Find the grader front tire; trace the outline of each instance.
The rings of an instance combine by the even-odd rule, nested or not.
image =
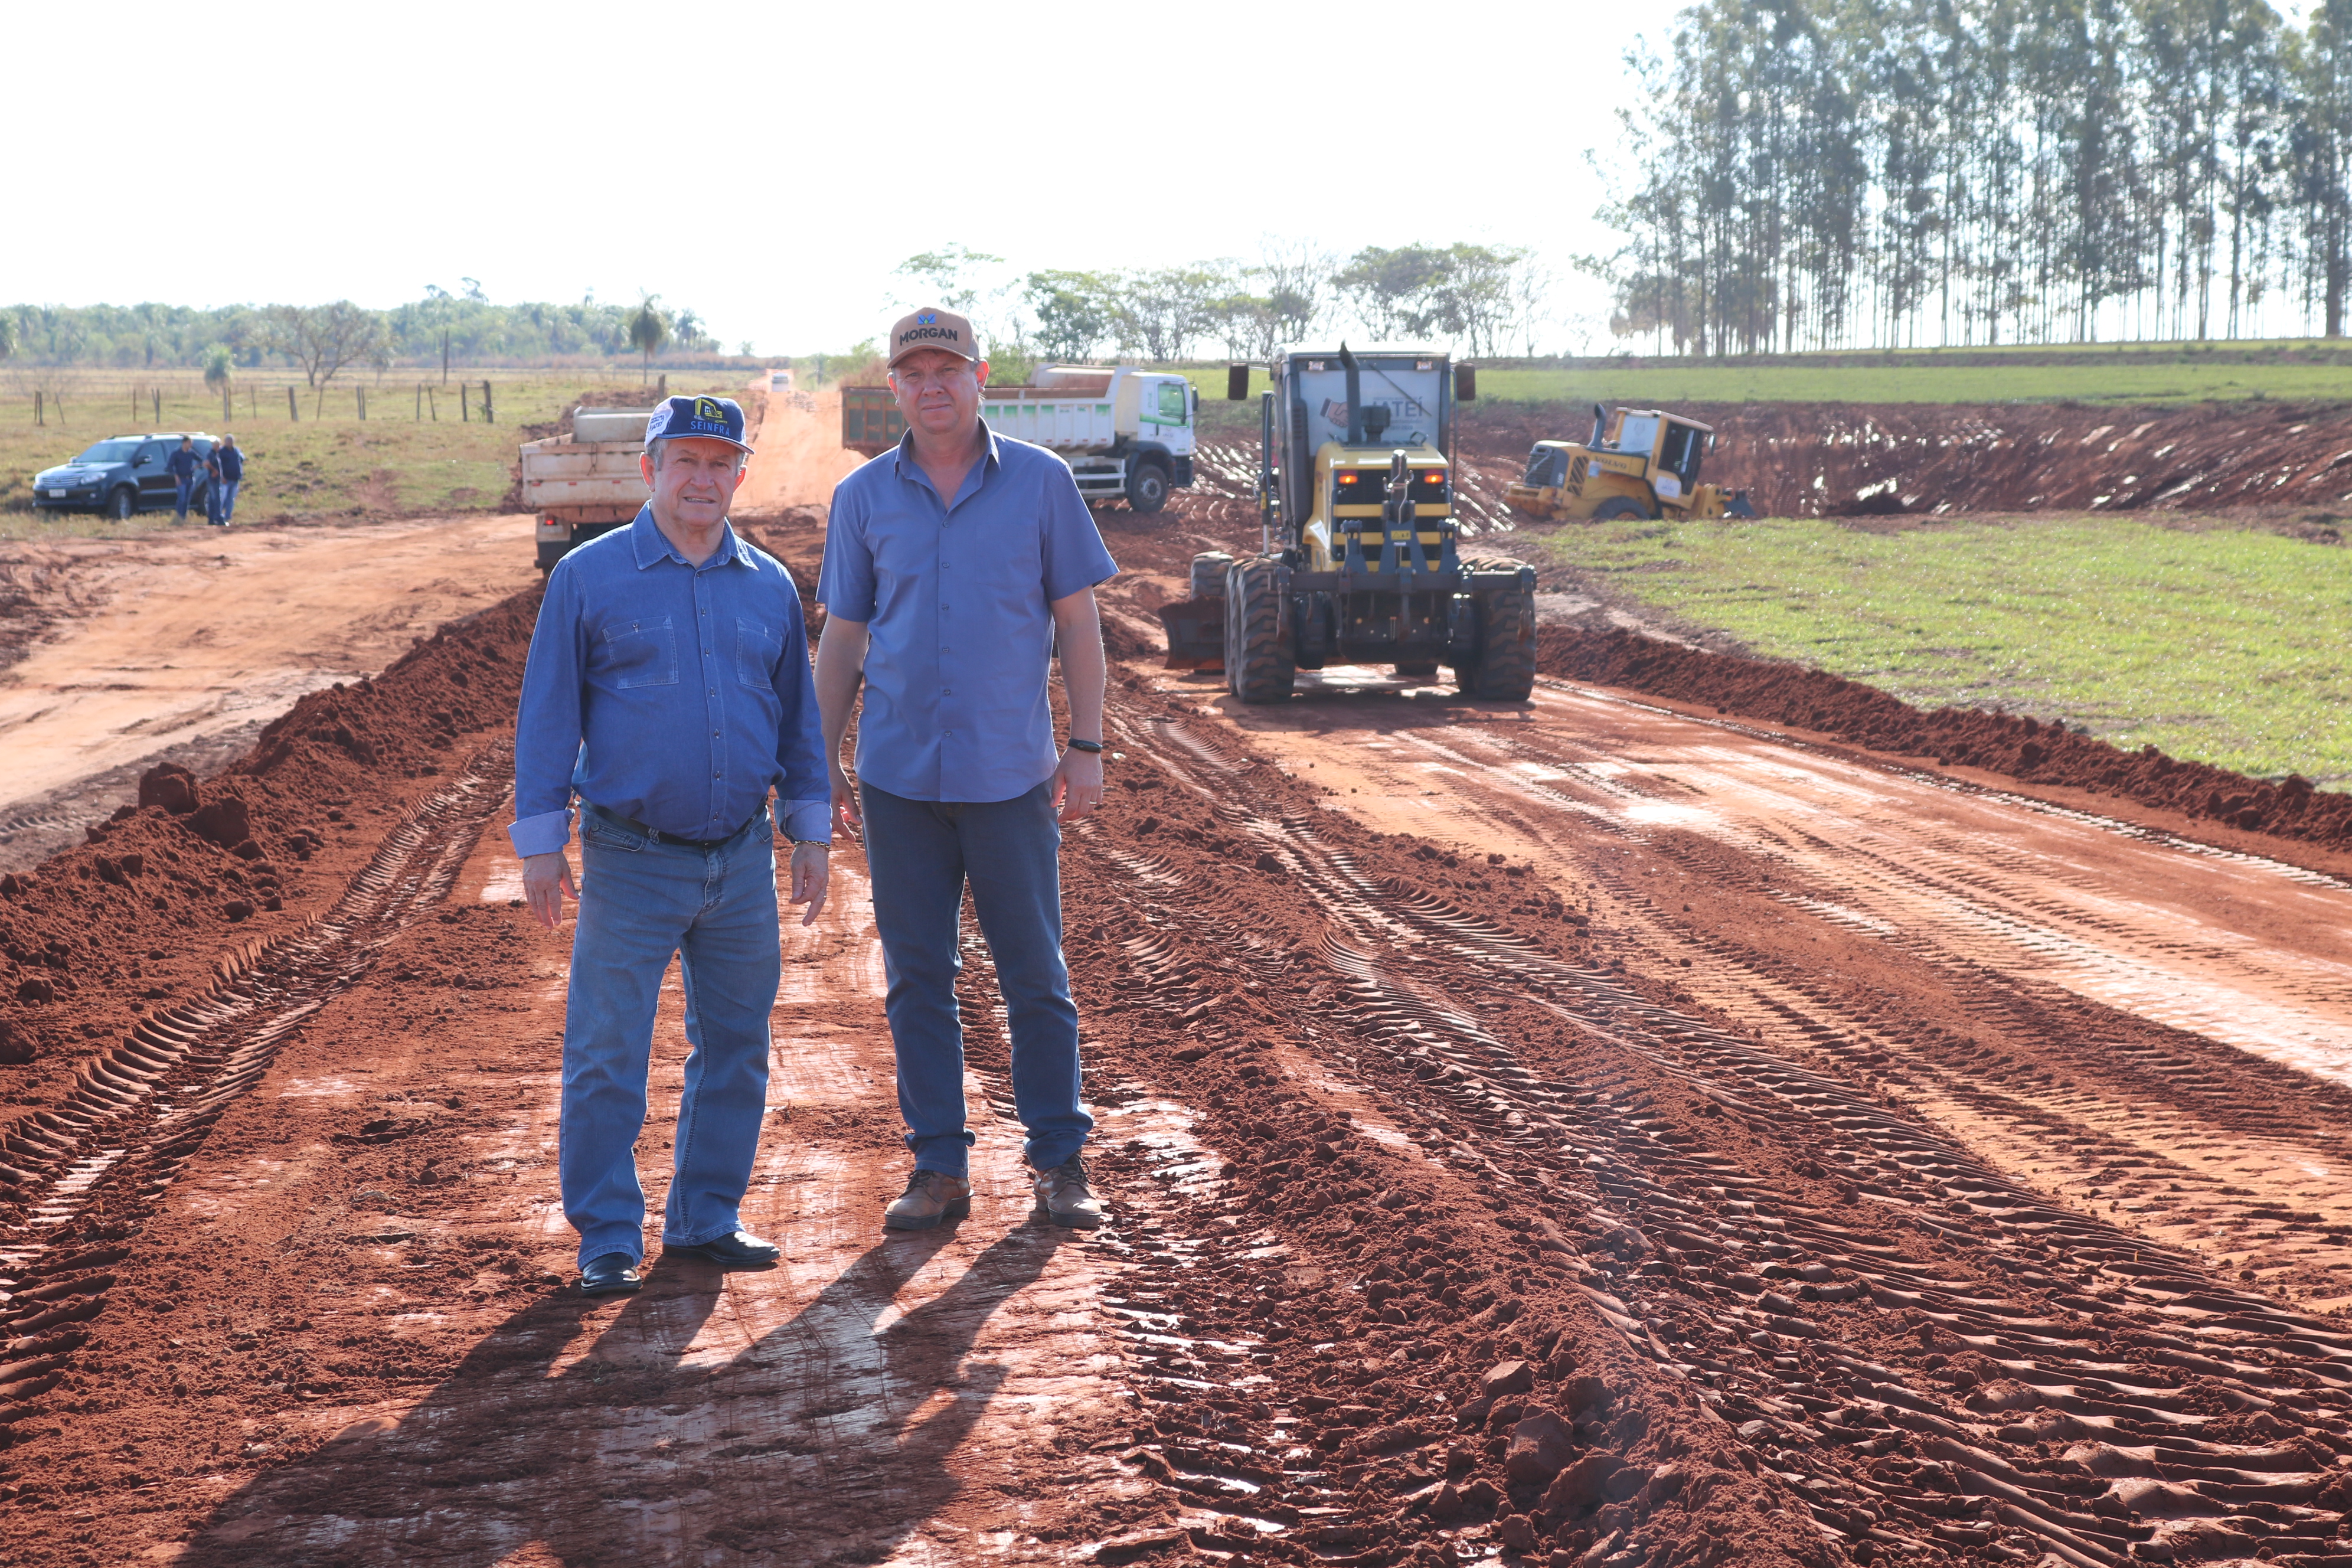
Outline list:
[[[1227,676],[1229,689],[1244,703],[1262,704],[1284,701],[1291,695],[1296,674],[1295,651],[1283,633],[1278,576],[1280,563],[1264,556],[1236,563],[1228,572],[1226,596]]]
[[[1510,585],[1480,589],[1476,595],[1480,629],[1480,648],[1475,662],[1455,667],[1457,689],[1465,696],[1479,700],[1523,702],[1531,695],[1537,668],[1532,596],[1517,562],[1499,558],[1465,562],[1465,569],[1479,574],[1513,573]]]

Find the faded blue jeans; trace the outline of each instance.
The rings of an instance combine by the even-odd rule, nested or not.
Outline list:
[[[959,941],[962,899],[967,883],[1007,1011],[1015,1110],[1025,1130],[1024,1158],[1035,1170],[1052,1169],[1080,1150],[1094,1124],[1081,1102],[1077,1019],[1063,953],[1058,861],[1060,833],[1050,801],[1051,780],[1019,797],[994,803],[922,802],[899,797],[861,780],[866,854],[887,984],[886,1010],[895,1046],[899,1104],[916,1168],[963,1177],[974,1135],[966,1125],[962,1033],[954,988],[961,965]]]
[[[579,1234],[581,1263],[614,1252],[643,1258],[645,1204],[635,1152],[646,1114],[653,1028],[661,984],[673,953],[680,956],[688,1043],[662,1236],[666,1246],[694,1246],[735,1231],[763,1119],[770,1045],[769,1020],[780,983],[780,933],[772,834],[766,811],[735,837],[708,850],[650,842],[583,808],[580,815],[583,864],[563,1043],[559,1167],[565,1215]]]

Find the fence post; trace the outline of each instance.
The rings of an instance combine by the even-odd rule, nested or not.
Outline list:
[[[289,422],[299,423],[299,403],[296,390],[289,384],[287,390],[289,416]]]
[[[424,388],[427,407],[432,422],[437,422],[437,399],[433,386],[428,384]]]
[[[223,421],[225,425],[233,422],[232,394],[230,388],[225,385],[222,392],[223,401]]]
[[[470,422],[470,384],[460,381],[461,406],[461,422]]]
[[[486,377],[482,384],[482,405],[486,423],[495,423],[491,383]]]
[[[656,389],[657,400],[666,400],[668,395],[667,391],[667,374],[665,373],[658,378]]]
[[[37,425],[45,426],[46,422],[43,390],[36,389],[35,395]]]
[[[137,412],[139,400],[138,394],[139,389],[134,385],[130,391],[130,414],[131,420],[135,423],[137,419]]]
[[[151,387],[150,391],[153,407],[155,423],[160,426],[161,422],[160,388]]]
[[[367,417],[364,384],[355,384],[357,409],[357,418],[363,423]]]
[[[423,383],[418,383],[415,388],[415,422],[424,422],[424,391]]]

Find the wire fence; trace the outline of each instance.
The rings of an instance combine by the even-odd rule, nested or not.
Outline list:
[[[624,384],[637,376],[592,368],[471,374],[450,377],[338,376],[313,387],[298,374],[239,373],[225,384],[206,385],[200,372],[131,373],[26,366],[0,374],[12,423],[85,428],[121,421],[134,427],[162,427],[168,418],[183,422],[193,415],[245,424],[396,420],[497,423],[520,402],[511,393],[550,385]]]

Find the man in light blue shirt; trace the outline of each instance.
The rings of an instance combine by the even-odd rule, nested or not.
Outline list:
[[[829,790],[798,591],[782,563],[735,536],[726,516],[748,455],[741,411],[731,399],[677,396],[653,411],[641,468],[653,496],[633,523],[569,552],[551,573],[529,654],[517,722],[515,850],[524,858],[526,899],[544,925],[556,927],[566,892],[579,900],[564,1035],[559,1168],[566,1215],[579,1233],[583,1292],[612,1295],[639,1289],[645,1203],[634,1153],[645,1115],[653,1021],[671,956],[679,956],[689,1042],[663,1232],[664,1248],[737,1267],[773,1264],[780,1249],[740,1230],[740,1210],[764,1114],[770,1016],[780,980],[780,931],[769,795],[792,840],[792,900],[813,923],[826,897]],[[584,876],[575,890],[565,851],[577,801]]]
[[[961,902],[968,887],[1007,1007],[1013,1093],[1039,1209],[1055,1224],[1092,1229],[1103,1217],[1079,1153],[1093,1122],[1080,1103],[1077,1023],[1061,948],[1059,831],[1099,805],[1105,658],[1093,588],[1117,572],[1066,463],[1047,450],[993,433],[978,414],[985,371],[968,320],[940,309],[906,316],[891,330],[890,382],[909,429],[901,443],[845,478],[834,494],[818,596],[827,614],[815,671],[835,809],[849,827],[863,826],[887,981],[886,1008],[896,1047],[899,1102],[916,1166],[905,1192],[885,1210],[886,1226],[917,1230],[968,1215],[971,1197],[961,1035],[954,992]],[[1057,642],[1071,728],[1066,752],[1055,745],[1047,680]],[[855,784],[840,766],[840,750],[863,679]]]

